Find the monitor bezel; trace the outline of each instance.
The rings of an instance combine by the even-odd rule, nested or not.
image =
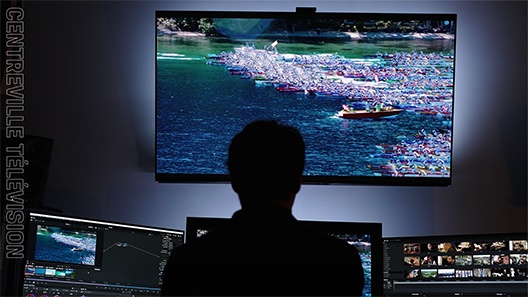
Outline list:
[[[25,267],[27,261],[31,261],[48,262],[43,260],[36,260],[33,258],[34,246],[30,246],[33,242],[29,240],[30,232],[34,231],[32,225],[31,218],[35,216],[49,220],[64,220],[67,222],[74,222],[90,224],[114,228],[118,230],[121,228],[137,228],[137,230],[146,231],[165,232],[177,234],[181,234],[182,244],[185,242],[185,229],[174,228],[170,227],[160,227],[152,225],[132,223],[120,221],[95,218],[65,214],[61,211],[49,211],[42,209],[32,209],[24,209],[24,228],[23,232],[24,236],[24,241],[23,246],[24,250],[24,254],[23,258],[17,259],[12,259],[8,262],[12,265],[6,266],[12,272],[13,286],[12,291],[14,296],[21,296],[24,291]],[[63,265],[79,267],[83,265],[71,264],[66,263]],[[98,228],[93,230],[99,232]],[[93,269],[99,269],[95,267]]]
[[[371,292],[372,296],[381,296],[383,292],[383,248],[382,223],[374,222],[354,222],[332,221],[298,220],[302,223],[326,233],[334,232],[353,233],[358,235],[363,234],[369,234],[371,239],[371,253],[380,256],[376,257],[372,257],[371,270]],[[186,226],[185,231],[186,237],[185,242],[191,241],[197,238],[196,231],[199,229],[213,230],[220,227],[224,224],[229,222],[230,218],[206,217],[191,217],[186,217]]]
[[[528,240],[528,234],[525,232],[505,232],[501,233],[498,232],[494,233],[479,233],[457,234],[440,234],[428,235],[388,236],[382,238],[383,244],[383,250],[387,249],[386,242],[399,243],[423,243],[427,242],[442,243],[442,242],[481,241],[486,238],[501,240],[516,240],[514,239]],[[424,296],[434,295],[449,296],[458,296],[462,295],[473,296],[526,296],[525,292],[521,293],[508,291],[502,291],[499,288],[495,291],[483,292],[465,292],[455,291],[446,293],[433,290],[427,290],[417,291],[411,295]],[[394,283],[389,286],[384,283],[383,296],[398,297],[409,296],[409,292],[391,292],[390,287],[394,287]],[[429,282],[422,279],[414,282],[420,284],[420,287],[425,289],[446,284],[446,280],[441,280]],[[498,278],[487,282],[494,287],[506,288],[513,283],[511,279],[505,279]],[[478,286],[479,284],[486,283],[486,281],[470,280],[464,280],[456,279],[455,283]],[[474,255],[479,252],[473,252],[432,252],[437,255],[462,255],[460,254]],[[386,269],[389,268],[391,255],[384,251],[385,255]],[[389,271],[383,271],[384,277],[387,282],[392,282]],[[408,281],[400,281],[400,283],[412,283]],[[489,254],[497,254],[497,252],[489,252]],[[436,265],[435,268],[446,266]],[[528,285],[528,279],[523,282]]]

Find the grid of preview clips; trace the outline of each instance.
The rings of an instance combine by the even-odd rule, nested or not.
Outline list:
[[[528,240],[505,240],[504,241],[482,242],[476,242],[464,241],[435,243],[431,242],[423,243],[403,243],[404,263],[406,267],[406,279],[429,280],[450,278],[463,279],[516,279],[527,280],[527,262]]]

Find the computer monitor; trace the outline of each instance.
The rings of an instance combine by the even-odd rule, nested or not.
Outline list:
[[[183,244],[184,234],[183,230],[143,226],[36,212],[29,212],[28,217],[26,247],[21,296],[158,296],[160,292],[163,270],[172,249]]]
[[[507,234],[490,234],[456,235],[401,237],[383,238],[385,258],[384,265],[384,296],[528,296],[527,258],[528,248],[527,233],[511,233]]]
[[[322,221],[310,221],[302,220],[301,222],[320,230],[330,235],[346,241],[357,248],[361,258],[365,277],[365,284],[362,297],[381,296],[382,292],[383,259],[382,242],[382,223],[360,222],[344,222]],[[218,228],[230,219],[222,218],[187,217],[186,226],[186,242],[190,241],[206,234]]]

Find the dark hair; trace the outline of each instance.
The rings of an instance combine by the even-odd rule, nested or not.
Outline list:
[[[233,186],[239,195],[277,195],[299,190],[300,183],[305,163],[305,146],[303,138],[299,131],[294,127],[281,124],[274,120],[260,120],[249,124],[233,138],[230,145],[227,164]]]

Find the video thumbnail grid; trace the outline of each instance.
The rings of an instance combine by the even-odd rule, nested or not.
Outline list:
[[[43,266],[37,265],[27,264],[25,267],[25,271],[24,273],[26,277],[33,276],[41,276],[61,278],[75,278],[75,269],[66,268],[50,267]]]
[[[402,244],[403,261],[405,268],[405,279],[429,280],[450,278],[469,279],[492,279],[503,278],[527,280],[527,264],[528,240],[505,240],[501,241],[485,242],[475,241],[441,242],[437,243],[431,242],[422,243],[418,242],[407,242]]]

